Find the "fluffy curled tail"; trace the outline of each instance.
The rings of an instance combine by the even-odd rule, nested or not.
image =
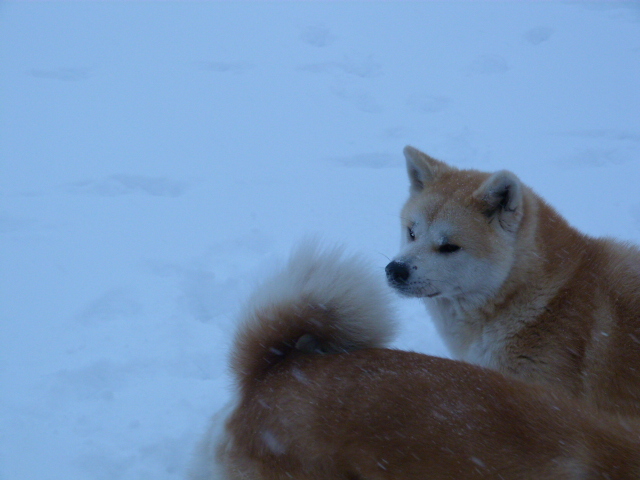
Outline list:
[[[322,248],[317,242],[305,241],[296,248],[284,268],[268,279],[254,292],[240,318],[240,323],[234,342],[231,366],[241,389],[248,387],[253,380],[261,378],[268,370],[294,352],[303,353],[334,353],[374,347],[384,347],[393,337],[395,325],[391,312],[387,288],[383,282],[383,273],[373,271],[370,265],[359,256],[345,254],[342,247]]]

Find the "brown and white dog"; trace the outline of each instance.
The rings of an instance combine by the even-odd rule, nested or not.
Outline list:
[[[528,382],[558,387],[604,410],[624,415],[640,415],[640,251],[636,247],[610,239],[588,237],[573,228],[555,210],[510,172],[485,173],[473,170],[459,170],[410,147],[405,147],[405,154],[410,182],[410,195],[401,213],[403,245],[400,252],[386,268],[389,283],[401,294],[422,298],[453,357],[493,369]]]
[[[595,417],[589,408],[572,399],[467,363],[385,348],[394,331],[385,287],[362,259],[345,255],[340,249],[324,250],[313,244],[303,244],[293,255],[285,268],[264,283],[256,292],[243,314],[232,350],[232,370],[237,382],[237,401],[220,417],[215,418],[198,450],[190,478],[194,480],[449,480],[640,479],[640,435],[614,421]]]

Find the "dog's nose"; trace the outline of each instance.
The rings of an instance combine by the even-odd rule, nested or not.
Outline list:
[[[385,270],[387,278],[390,282],[398,284],[405,283],[408,279],[410,275],[410,271],[408,265],[404,263],[396,261],[392,261],[386,266]]]

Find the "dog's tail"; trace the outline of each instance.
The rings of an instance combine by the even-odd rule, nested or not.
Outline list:
[[[242,390],[250,386],[253,381],[262,377],[267,371],[292,354],[349,352],[356,349],[385,346],[392,339],[395,329],[395,323],[391,312],[389,294],[381,272],[376,273],[360,256],[346,255],[341,247],[323,248],[315,241],[305,241],[296,248],[284,268],[268,279],[254,292],[240,318],[240,325],[233,344],[231,366]]]

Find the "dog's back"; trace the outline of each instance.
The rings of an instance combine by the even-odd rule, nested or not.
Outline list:
[[[637,433],[622,431],[619,425],[595,418],[592,413],[573,401],[506,378],[501,374],[460,362],[383,348],[394,330],[384,288],[362,259],[345,256],[339,249],[321,251],[317,245],[306,244],[293,255],[288,265],[259,288],[244,312],[234,345],[232,367],[238,386],[239,397],[226,420],[223,433],[217,440],[207,439],[200,450],[200,465],[191,477],[200,480],[270,480],[294,478],[298,480],[431,479],[588,479],[603,474],[612,479],[640,478],[640,441]]]
[[[640,478],[640,441],[637,433],[625,431],[618,425],[595,417],[589,409],[568,399],[522,383],[508,380],[498,373],[460,362],[413,353],[386,349],[365,349],[342,354],[301,356],[285,361],[255,386],[226,423],[232,440],[219,452],[232,480],[248,478],[262,480],[288,479],[405,480],[503,479],[518,480],[580,480],[592,478],[626,479]]]

